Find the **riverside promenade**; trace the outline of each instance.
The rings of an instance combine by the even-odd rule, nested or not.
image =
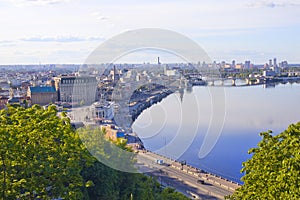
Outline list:
[[[192,199],[224,199],[224,197],[233,193],[240,185],[224,178],[186,164],[184,165],[177,161],[163,156],[147,150],[143,148],[144,146],[138,135],[131,131],[131,125],[144,110],[159,102],[173,92],[169,90],[157,90],[145,93],[141,93],[135,98],[131,99],[133,105],[129,105],[129,110],[131,115],[128,116],[128,105],[119,107],[118,114],[123,117],[118,118],[118,122],[125,130],[129,130],[126,138],[131,145],[141,147],[140,149],[136,149],[138,153],[136,157],[137,161],[136,166],[140,172],[153,177],[156,177],[162,186],[173,188]],[[87,109],[74,111],[73,116],[77,116],[76,121],[81,121],[86,125],[90,124],[97,126],[93,121],[86,121],[85,117],[88,113],[84,113]],[[156,162],[157,160],[163,160],[163,165]],[[127,117],[133,119],[131,124]]]
[[[187,165],[183,165],[179,162],[174,160],[157,154],[150,151],[144,150],[139,150],[137,157],[137,167],[141,172],[146,174],[150,176],[156,177],[160,183],[164,186],[173,188],[182,193],[188,197],[192,199],[224,199],[224,197],[233,193],[237,188],[241,186],[239,184],[221,177],[194,167]],[[156,160],[163,160],[162,164],[157,163]],[[199,180],[203,180],[204,182],[199,182]]]
[[[137,168],[143,173],[157,178],[160,183],[164,186],[171,187],[182,193],[192,199],[224,199],[224,197],[233,193],[240,185],[234,182],[206,171],[193,167],[187,164],[183,165],[178,161],[168,158],[145,149],[139,149],[137,156]],[[139,103],[133,105],[135,106],[130,106],[130,110],[132,115],[132,120],[135,121],[138,116],[146,109],[159,102],[164,98],[173,93],[168,90],[163,91],[155,90],[146,94],[142,93],[131,100]],[[137,146],[144,146],[138,135],[135,135],[136,139],[133,141],[138,141],[139,145]],[[163,160],[164,164],[158,164],[156,160]],[[200,183],[199,180],[203,180],[204,184]]]

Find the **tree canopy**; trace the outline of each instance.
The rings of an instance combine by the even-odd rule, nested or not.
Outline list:
[[[258,144],[258,148],[253,148],[249,150],[249,154],[253,154],[251,159],[243,163],[243,169],[240,171],[246,174],[242,178],[244,185],[237,189],[233,195],[228,197],[230,199],[300,199],[300,123],[290,125],[283,133],[273,136],[271,131],[261,133],[262,139]]]
[[[18,198],[27,199],[40,198],[44,199],[56,197],[73,198],[81,198],[81,188],[83,185],[83,180],[80,174],[82,167],[80,162],[83,147],[80,143],[77,136],[72,130],[68,118],[58,117],[54,106],[50,106],[47,110],[43,110],[41,107],[37,106],[27,109],[20,107],[16,107],[8,106],[8,108],[0,111],[0,166],[1,170],[0,177],[0,186],[1,196],[5,199],[14,199]]]
[[[83,134],[88,144],[94,147],[95,155],[100,155],[104,158],[114,157],[119,159],[124,152],[122,151],[110,151],[110,144],[104,140],[104,135],[100,129],[81,129],[78,133],[73,130],[69,120],[63,112],[59,118],[55,106],[49,106],[46,110],[36,105],[30,108],[24,108],[16,106],[8,106],[7,109],[0,110],[0,199],[53,199],[57,198],[70,199],[83,199],[87,200],[98,199],[163,199],[187,199],[184,195],[169,189],[161,190],[160,186],[154,178],[148,177],[141,174],[124,172],[113,169],[100,162],[89,153],[81,141],[78,135]],[[133,164],[133,157],[130,155],[123,157],[128,160],[125,164]],[[116,143],[122,150],[126,149],[124,143],[116,141]],[[98,137],[96,142],[93,141],[94,135]]]

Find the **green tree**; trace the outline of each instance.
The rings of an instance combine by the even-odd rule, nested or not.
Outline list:
[[[253,154],[251,159],[243,163],[243,169],[240,171],[246,174],[241,179],[244,183],[244,185],[237,189],[232,196],[226,198],[231,199],[300,199],[300,123],[289,125],[287,130],[273,137],[271,131],[261,133],[262,141],[258,143],[258,147],[249,150],[249,154]]]
[[[161,192],[160,185],[154,178],[148,177],[138,173],[127,173],[110,168],[109,166],[125,168],[129,171],[134,170],[134,154],[125,145],[124,141],[115,141],[113,145],[110,141],[105,140],[104,133],[100,129],[88,127],[80,129],[76,133],[71,127],[69,118],[63,112],[59,118],[55,106],[50,106],[45,110],[36,104],[33,107],[25,109],[19,106],[8,106],[8,108],[0,111],[0,199],[52,199],[60,197],[66,199],[83,199],[87,200],[108,199],[119,199],[123,200],[134,199],[187,199],[181,194],[168,189]],[[107,162],[108,166],[91,156],[81,141],[80,136],[93,155]]]
[[[98,128],[87,126],[88,127],[81,128],[77,130],[77,134],[78,134],[81,140],[87,149],[91,154],[93,156],[107,166],[124,171],[131,172],[137,172],[134,166],[135,162],[135,154],[129,151],[130,149],[126,147],[124,142],[120,140],[112,141],[105,139],[104,132]]]
[[[131,173],[115,170],[116,169],[121,169],[132,172],[135,171],[134,164],[134,153],[126,147],[123,141],[113,141],[105,140],[104,133],[105,135],[105,129],[101,130],[98,128],[93,128],[88,126],[88,127],[78,129],[78,134],[87,148],[99,161],[95,160],[93,164],[83,169],[82,174],[85,182],[92,181],[94,186],[87,188],[87,199],[116,199],[127,200],[131,198],[136,199],[158,200],[163,199],[165,200],[170,199],[187,199],[185,196],[173,190],[167,190],[167,192],[161,192],[160,184],[158,183],[156,179],[137,173]],[[107,166],[115,168],[113,169]]]
[[[0,173],[0,199],[51,199],[59,197],[67,199],[78,199],[82,198],[82,194],[83,180],[80,174],[82,167],[82,158],[86,157],[84,154],[83,147],[78,137],[74,132],[71,127],[69,119],[64,117],[58,118],[55,106],[49,106],[47,111],[36,105],[31,108],[26,109],[21,107],[16,107],[8,106],[8,108],[0,111]]]
[[[162,198],[160,199],[165,200],[184,200],[188,199],[187,197],[180,193],[175,191],[175,190],[171,188],[167,188],[163,190],[161,196]]]

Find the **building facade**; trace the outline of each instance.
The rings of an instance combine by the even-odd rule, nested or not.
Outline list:
[[[90,104],[94,102],[95,102],[96,97],[96,93],[97,83],[96,77],[91,77],[85,76],[87,77],[77,76],[62,76],[60,77],[55,77],[54,79],[55,83],[55,87],[58,93],[58,100],[62,102],[69,102],[85,104]]]
[[[104,101],[106,102],[97,102],[93,103],[92,108],[91,107],[93,115],[94,114],[93,118],[104,119],[112,120],[114,117],[114,103],[112,102],[108,102]]]
[[[28,90],[27,95],[30,99],[31,101],[31,105],[36,104],[41,105],[45,105],[56,102],[58,100],[58,96],[57,92],[54,87],[44,86],[39,86],[35,87],[29,87]]]
[[[10,99],[6,96],[0,96],[0,109],[6,108],[5,107],[8,102],[8,99]]]

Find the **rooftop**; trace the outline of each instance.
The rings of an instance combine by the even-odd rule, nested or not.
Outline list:
[[[56,92],[55,88],[54,87],[46,86],[39,86],[37,87],[30,87],[31,94],[32,93],[45,93]]]

